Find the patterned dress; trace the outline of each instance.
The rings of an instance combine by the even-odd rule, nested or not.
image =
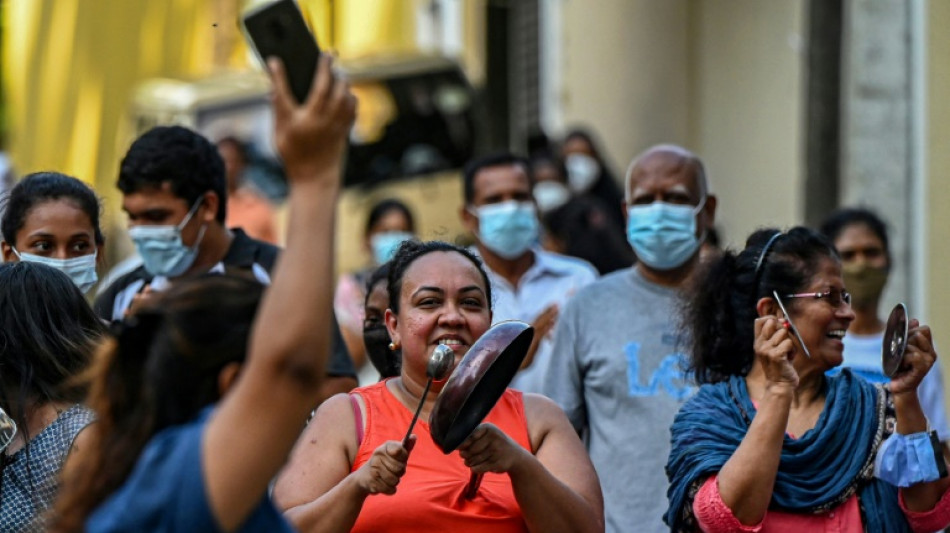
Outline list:
[[[54,504],[59,484],[59,473],[77,434],[94,419],[92,411],[80,405],[74,405],[65,411],[50,425],[29,441],[28,445],[11,456],[2,456],[2,477],[0,481],[0,533],[40,532],[45,531],[43,515]]]

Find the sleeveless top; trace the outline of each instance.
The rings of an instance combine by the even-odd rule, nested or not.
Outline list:
[[[420,419],[413,430],[418,439],[410,454],[406,471],[394,495],[374,494],[366,499],[351,533],[388,532],[450,531],[505,533],[510,532],[526,532],[527,528],[507,474],[485,473],[475,499],[467,500],[463,495],[472,473],[456,451],[447,455],[434,443],[427,423]],[[384,381],[354,390],[362,397],[366,406],[365,432],[351,471],[355,471],[368,461],[377,447],[390,440],[402,440],[414,414],[394,396]],[[508,388],[484,421],[494,424],[513,440],[526,449],[531,450],[524,410],[522,393]]]
[[[59,475],[76,435],[94,419],[92,411],[78,404],[64,411],[48,426],[28,442],[28,445],[11,456],[3,456],[2,479],[0,483],[0,532],[38,532],[45,531],[43,514],[54,505],[59,485]]]

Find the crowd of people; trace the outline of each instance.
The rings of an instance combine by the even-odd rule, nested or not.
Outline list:
[[[840,209],[819,228],[759,229],[738,250],[720,249],[715,227],[718,203],[701,157],[678,145],[655,145],[633,158],[622,180],[616,180],[592,135],[579,129],[525,157],[505,152],[472,159],[462,172],[459,222],[474,238],[472,247],[420,239],[412,209],[397,198],[385,199],[370,210],[363,237],[373,264],[334,280],[335,217],[347,140],[357,103],[325,55],[304,103],[291,96],[280,61],[271,61],[275,144],[288,180],[286,236],[278,239],[271,209],[239,179],[244,147],[233,137],[213,142],[183,126],[159,126],[140,135],[123,155],[116,183],[138,258],[130,271],[100,284],[105,242],[96,192],[76,178],[52,171],[25,175],[5,194],[0,222],[0,531],[698,531],[936,531],[950,525],[948,425],[934,335],[928,326],[908,317],[907,349],[895,374],[880,366],[885,324],[879,309],[892,262],[886,223],[866,208]],[[510,320],[529,323],[534,335],[514,380],[455,452],[445,453],[430,432],[430,417],[446,381],[430,381],[429,355],[447,345],[458,363],[493,325]],[[474,496],[467,488],[472,474],[483,476]],[[418,405],[419,423],[404,439]]]

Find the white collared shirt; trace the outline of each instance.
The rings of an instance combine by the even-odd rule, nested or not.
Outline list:
[[[534,264],[523,274],[516,287],[490,269],[487,264],[484,265],[490,277],[493,303],[493,324],[506,320],[518,320],[531,324],[549,305],[556,304],[562,309],[567,300],[581,288],[596,280],[599,272],[585,260],[546,251],[536,247],[531,249],[534,255]],[[511,383],[510,387],[526,392],[541,392],[538,369],[545,365],[538,364],[552,352],[553,327],[549,336],[542,340],[532,364],[518,373]]]

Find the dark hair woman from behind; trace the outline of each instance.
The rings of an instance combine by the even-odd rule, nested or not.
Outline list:
[[[258,281],[230,275],[207,274],[198,278],[177,283],[160,295],[154,306],[141,310],[131,319],[115,327],[115,336],[104,345],[87,404],[99,415],[91,449],[84,454],[82,464],[77,467],[75,481],[61,503],[65,518],[90,511],[124,483],[149,440],[165,429],[188,422],[204,409],[216,403],[236,376],[246,356],[250,332],[264,289]]]
[[[683,316],[691,337],[691,369],[701,388],[680,410],[671,429],[672,447],[667,467],[670,506],[664,518],[673,531],[733,531],[746,527],[762,527],[764,531],[813,530],[832,523],[845,528],[862,527],[868,531],[929,531],[950,525],[949,478],[938,479],[940,453],[914,455],[915,446],[930,439],[917,394],[918,385],[936,360],[930,329],[910,319],[907,352],[888,389],[855,376],[848,369],[830,378],[825,373],[843,362],[843,337],[854,317],[837,252],[826,237],[810,229],[798,226],[786,232],[773,229],[754,232],[740,253],[728,251],[710,261],[696,279]]]
[[[105,328],[78,289],[66,275],[53,268],[31,262],[0,263],[0,406],[15,422],[18,429],[13,441],[2,453],[0,490],[0,529],[12,531],[45,531],[44,513],[53,506],[58,488],[59,474],[78,436],[92,420],[92,412],[80,405],[85,393],[75,378],[86,368]]]
[[[104,240],[100,227],[100,204],[93,190],[79,179],[56,172],[38,172],[27,176],[14,186],[7,197],[2,200],[5,207],[0,224],[2,259],[7,262],[21,261],[40,263],[64,271],[85,294],[98,282],[97,269]]]
[[[288,242],[266,291],[255,281],[223,275],[176,281],[153,305],[143,307],[117,329],[114,340],[107,345],[92,375],[90,402],[102,421],[93,427],[92,442],[75,470],[66,473],[53,530],[60,531],[290,531],[270,501],[267,487],[285,460],[316,402],[326,370],[331,341],[334,219],[347,136],[355,117],[355,101],[345,80],[334,79],[331,56],[320,57],[312,93],[302,105],[294,100],[278,60],[269,61],[273,82],[274,140],[289,182]]]
[[[545,215],[544,220],[550,242],[555,244],[553,251],[583,259],[591,263],[603,275],[631,266],[636,260],[635,255],[624,235],[622,227],[618,227],[608,214],[608,210],[599,199],[589,196],[579,196],[573,198],[563,205]]]

